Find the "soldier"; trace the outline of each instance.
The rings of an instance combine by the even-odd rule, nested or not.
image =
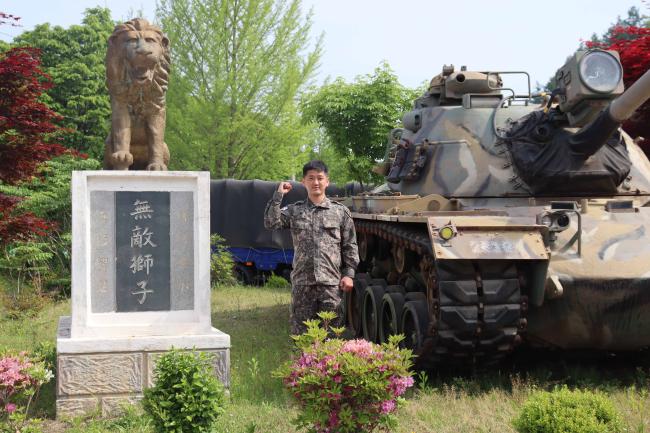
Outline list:
[[[346,293],[352,289],[355,270],[359,262],[354,225],[348,208],[326,198],[325,191],[329,183],[327,166],[321,161],[314,160],[304,165],[302,184],[307,188],[308,198],[280,209],[283,196],[292,189],[290,182],[281,182],[276,192],[266,206],[264,224],[267,229],[275,229],[290,228],[294,246],[293,270],[291,274],[292,286],[291,333],[295,335],[305,332],[304,320],[314,319],[319,311],[335,311],[339,317],[336,324],[340,324],[342,313],[338,311],[341,301],[341,290]]]

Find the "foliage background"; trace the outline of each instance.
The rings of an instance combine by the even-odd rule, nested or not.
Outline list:
[[[110,103],[105,84],[105,67],[104,62],[107,40],[113,30],[114,24],[108,9],[97,7],[86,10],[81,24],[64,28],[47,23],[36,26],[33,30],[24,32],[14,39],[13,46],[30,46],[40,49],[43,70],[50,76],[53,86],[46,93],[46,97],[42,99],[50,108],[62,116],[59,125],[67,129],[67,133],[59,140],[67,147],[85,153],[97,159],[101,159],[105,140],[107,136],[110,117]]]
[[[212,0],[206,1],[184,0],[163,0],[158,4],[157,15],[172,44],[173,72],[168,97],[167,141],[173,156],[170,168],[210,170],[214,178],[259,179],[285,179],[296,173],[302,162],[302,153],[309,135],[309,128],[301,124],[296,100],[313,77],[321,52],[320,40],[310,49],[311,17],[303,13],[299,0]]]
[[[388,64],[384,62],[371,74],[357,77],[354,83],[347,83],[340,78],[317,89],[304,99],[302,106],[306,119],[315,122],[323,129],[326,138],[327,150],[331,146],[338,158],[345,161],[346,171],[352,175],[354,179],[362,183],[377,182],[382,180],[370,171],[375,163],[383,158],[385,153],[388,133],[400,124],[402,114],[409,109],[418,92],[402,86]]]

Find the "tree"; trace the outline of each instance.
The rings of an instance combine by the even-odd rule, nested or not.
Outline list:
[[[354,83],[347,83],[341,78],[323,86],[304,100],[303,107],[306,118],[319,124],[324,130],[331,144],[336,150],[340,157],[344,158],[350,171],[355,179],[364,184],[375,179],[370,169],[385,155],[387,134],[392,129],[399,125],[402,113],[409,109],[412,101],[416,96],[416,92],[401,85],[387,63],[383,63],[370,75],[357,77]]]
[[[303,160],[321,160],[327,164],[329,171],[329,177],[330,181],[340,187],[342,187],[347,183],[356,180],[349,169],[346,159],[341,157],[335,146],[333,146],[322,128],[313,128],[312,137],[308,142],[312,143]]]
[[[618,15],[616,22],[611,25],[606,32],[599,36],[594,32],[590,40],[581,44],[581,48],[602,44],[607,45],[611,43],[615,40],[619,40],[626,37],[615,29],[622,27],[648,27],[649,20],[647,16],[642,15],[640,11],[637,7],[633,6],[628,10],[628,17],[622,18]]]
[[[42,67],[51,78],[54,86],[48,89],[44,101],[55,111],[63,116],[61,125],[71,130],[61,141],[66,147],[101,158],[110,120],[110,102],[105,83],[105,67],[104,62],[108,37],[111,35],[114,25],[108,9],[97,7],[86,10],[82,24],[70,26],[66,29],[46,23],[37,26],[31,31],[25,32],[15,38],[14,46],[32,46],[41,49]]]
[[[43,92],[52,86],[49,77],[40,69],[38,49],[22,47],[12,49],[0,55],[0,92],[3,96],[0,100],[0,184],[13,184],[33,176],[39,164],[65,151],[56,141],[57,134],[61,129],[55,124],[61,117],[39,100]],[[52,228],[51,224],[29,213],[22,212],[17,208],[21,199],[0,193],[0,245],[20,238],[43,234]]]
[[[161,0],[157,10],[157,16],[171,42],[172,54],[172,72],[167,100],[167,121],[166,140],[172,154],[171,168],[196,169],[209,169],[215,177],[278,179],[295,173],[301,162],[298,158],[310,127],[301,123],[296,101],[315,71],[321,52],[321,40],[309,50],[311,22],[310,16],[303,17],[299,0]]]

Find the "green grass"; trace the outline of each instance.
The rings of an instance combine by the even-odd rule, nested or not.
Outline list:
[[[399,413],[399,426],[395,433],[439,433],[514,432],[511,422],[528,396],[536,389],[549,389],[565,383],[572,387],[601,390],[610,397],[628,425],[628,432],[650,433],[650,372],[647,361],[636,358],[611,362],[592,362],[584,358],[568,362],[564,354],[548,355],[543,352],[519,356],[498,371],[492,371],[463,376],[431,372],[429,381],[407,394],[407,404]],[[230,397],[226,414],[219,419],[216,433],[292,433],[291,419],[296,413],[287,394],[283,390],[279,379],[271,377],[271,372],[291,356],[292,346],[288,333],[288,324],[290,293],[289,289],[233,286],[214,289],[212,299],[212,325],[231,335],[231,382]],[[111,432],[154,433],[146,418],[137,409],[118,419],[104,420],[95,418],[79,419],[64,423],[51,420],[54,415],[54,385],[50,384],[42,391],[37,407],[39,415],[51,418],[43,429],[49,433],[106,433]],[[36,317],[26,317],[15,320],[0,317],[0,346],[30,351],[40,341],[54,341],[58,316],[69,314],[69,300],[48,304]],[[0,286],[8,282],[0,279]]]

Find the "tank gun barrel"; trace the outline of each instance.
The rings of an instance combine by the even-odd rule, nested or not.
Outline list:
[[[610,103],[608,111],[613,119],[619,122],[622,122],[632,116],[632,115],[650,96],[650,70],[648,70],[624,93],[616,99]]]
[[[650,70],[644,73],[630,88],[613,101],[589,124],[585,126],[570,139],[570,147],[576,154],[581,154],[586,158],[592,155],[596,152],[604,145],[611,135],[620,125],[624,121],[633,115],[638,108],[650,98]]]

